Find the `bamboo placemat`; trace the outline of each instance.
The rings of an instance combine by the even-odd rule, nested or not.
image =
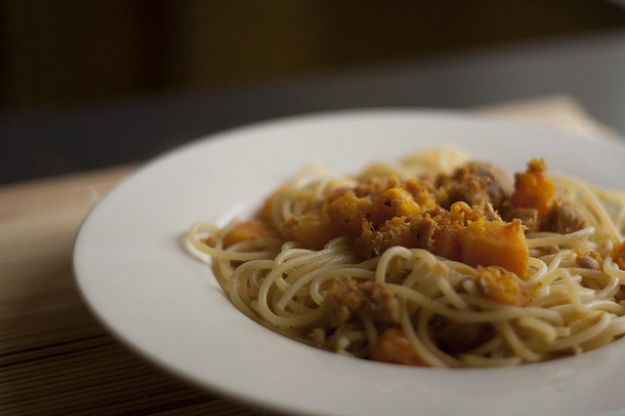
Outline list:
[[[112,169],[26,183],[0,188],[0,415],[156,415],[162,416],[221,415],[256,415],[264,412],[203,391],[160,370],[116,341],[96,320],[85,306],[77,291],[72,275],[71,258],[74,238],[83,219],[97,200],[134,168],[127,166]],[[566,97],[552,97],[543,99],[483,108],[479,112],[495,116],[543,123],[579,132],[610,136],[614,134],[593,121],[574,100]]]

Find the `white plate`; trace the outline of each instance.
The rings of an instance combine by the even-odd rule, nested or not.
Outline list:
[[[424,147],[455,143],[480,159],[495,161],[517,171],[532,157],[544,157],[551,168],[608,186],[622,188],[625,175],[625,147],[616,143],[579,137],[547,129],[446,113],[407,111],[359,111],[293,118],[230,131],[188,145],[157,159],[129,178],[100,202],[82,226],[75,245],[74,266],[79,286],[92,309],[117,336],[158,364],[209,389],[267,407],[293,413],[331,415],[378,415],[382,414],[429,415],[471,414],[488,415],[590,415],[624,409],[625,343],[622,339],[602,349],[571,358],[510,368],[449,370],[397,366],[343,357],[306,346],[276,334],[249,320],[226,300],[208,268],[187,255],[180,244],[184,232],[195,220],[216,220],[241,206],[249,206],[307,163],[322,163],[341,173],[354,172],[373,160],[389,160]]]

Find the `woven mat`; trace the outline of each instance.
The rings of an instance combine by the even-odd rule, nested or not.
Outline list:
[[[95,202],[134,168],[129,166],[9,186],[0,190],[0,415],[157,415],[161,416],[220,415],[254,415],[266,413],[201,390],[164,372],[119,343],[99,324],[85,306],[75,286],[71,266],[72,245],[79,226]],[[517,119],[593,135],[614,136],[614,132],[598,125],[573,99],[558,96],[542,99],[493,106],[475,111],[495,117]]]

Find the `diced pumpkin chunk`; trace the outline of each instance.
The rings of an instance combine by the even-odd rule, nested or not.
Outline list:
[[[262,222],[253,220],[249,220],[236,225],[228,231],[223,240],[224,247],[228,247],[240,242],[260,238],[273,238],[278,236],[274,229]]]
[[[416,352],[409,339],[405,333],[400,328],[389,328],[382,333],[375,344],[372,356],[372,360],[405,365],[421,366],[425,365],[423,361]]]
[[[284,189],[284,185],[274,190],[265,200],[263,204],[259,213],[259,217],[271,224],[273,224],[273,209],[277,195]]]
[[[533,160],[528,163],[526,172],[515,175],[515,190],[512,196],[512,202],[515,207],[530,208],[538,209],[539,221],[545,219],[549,212],[556,196],[556,188],[553,182],[545,176],[546,166],[544,160]]]
[[[472,266],[500,266],[523,278],[527,275],[529,249],[523,231],[523,227],[519,220],[512,223],[480,220],[470,223],[464,230],[462,237],[462,255],[464,262]]]
[[[296,217],[292,217],[284,223],[284,230],[288,236],[301,243],[307,248],[316,249],[322,248],[326,243],[337,235],[337,231],[333,225],[328,213],[325,209],[317,209]]]
[[[517,306],[523,306],[529,302],[531,295],[531,291],[519,277],[503,268],[495,266],[484,267],[478,266],[475,279],[480,289],[486,297],[497,302]]]
[[[420,209],[410,193],[402,188],[394,187],[386,190],[374,198],[371,214],[371,220],[375,226],[383,225],[388,220],[394,217],[409,217],[419,213]]]
[[[462,226],[455,223],[450,223],[443,226],[437,226],[433,234],[433,245],[430,250],[435,254],[456,261],[462,261]]]
[[[332,200],[328,205],[328,213],[334,225],[339,229],[350,235],[358,235],[362,228],[362,224],[371,205],[370,199],[364,198],[358,198],[354,192],[350,190]]]

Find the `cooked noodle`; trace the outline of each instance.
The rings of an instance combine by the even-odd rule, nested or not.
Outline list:
[[[531,295],[524,304],[511,304],[486,296],[477,279],[480,269],[463,262],[438,256],[423,248],[389,247],[377,256],[367,259],[354,250],[354,239],[349,236],[334,237],[320,249],[306,248],[304,244],[286,239],[289,218],[300,215],[337,189],[352,188],[366,178],[394,176],[401,180],[433,172],[448,174],[467,160],[458,150],[438,150],[416,155],[394,164],[375,164],[357,177],[333,177],[319,170],[310,171],[281,186],[271,199],[270,220],[279,237],[253,238],[227,245],[223,240],[240,221],[235,221],[222,228],[203,223],[192,226],[187,239],[192,252],[204,261],[210,261],[216,277],[231,302],[249,317],[287,336],[343,354],[376,360],[376,351],[388,336],[383,333],[391,328],[407,340],[416,361],[405,363],[437,367],[489,367],[543,361],[603,346],[625,334],[625,274],[614,257],[616,247],[622,244],[625,227],[625,193],[603,189],[580,180],[558,175],[548,176],[557,186],[559,196],[564,197],[584,214],[588,224],[581,229],[564,233],[543,230],[525,233],[529,257],[522,287],[529,288]],[[364,306],[353,311],[347,322],[329,327],[327,297],[333,282],[345,276],[358,283],[370,281],[397,301],[397,319],[380,319]],[[439,336],[450,331],[468,334],[475,339],[469,349],[460,350]],[[584,253],[596,253],[594,260]]]

